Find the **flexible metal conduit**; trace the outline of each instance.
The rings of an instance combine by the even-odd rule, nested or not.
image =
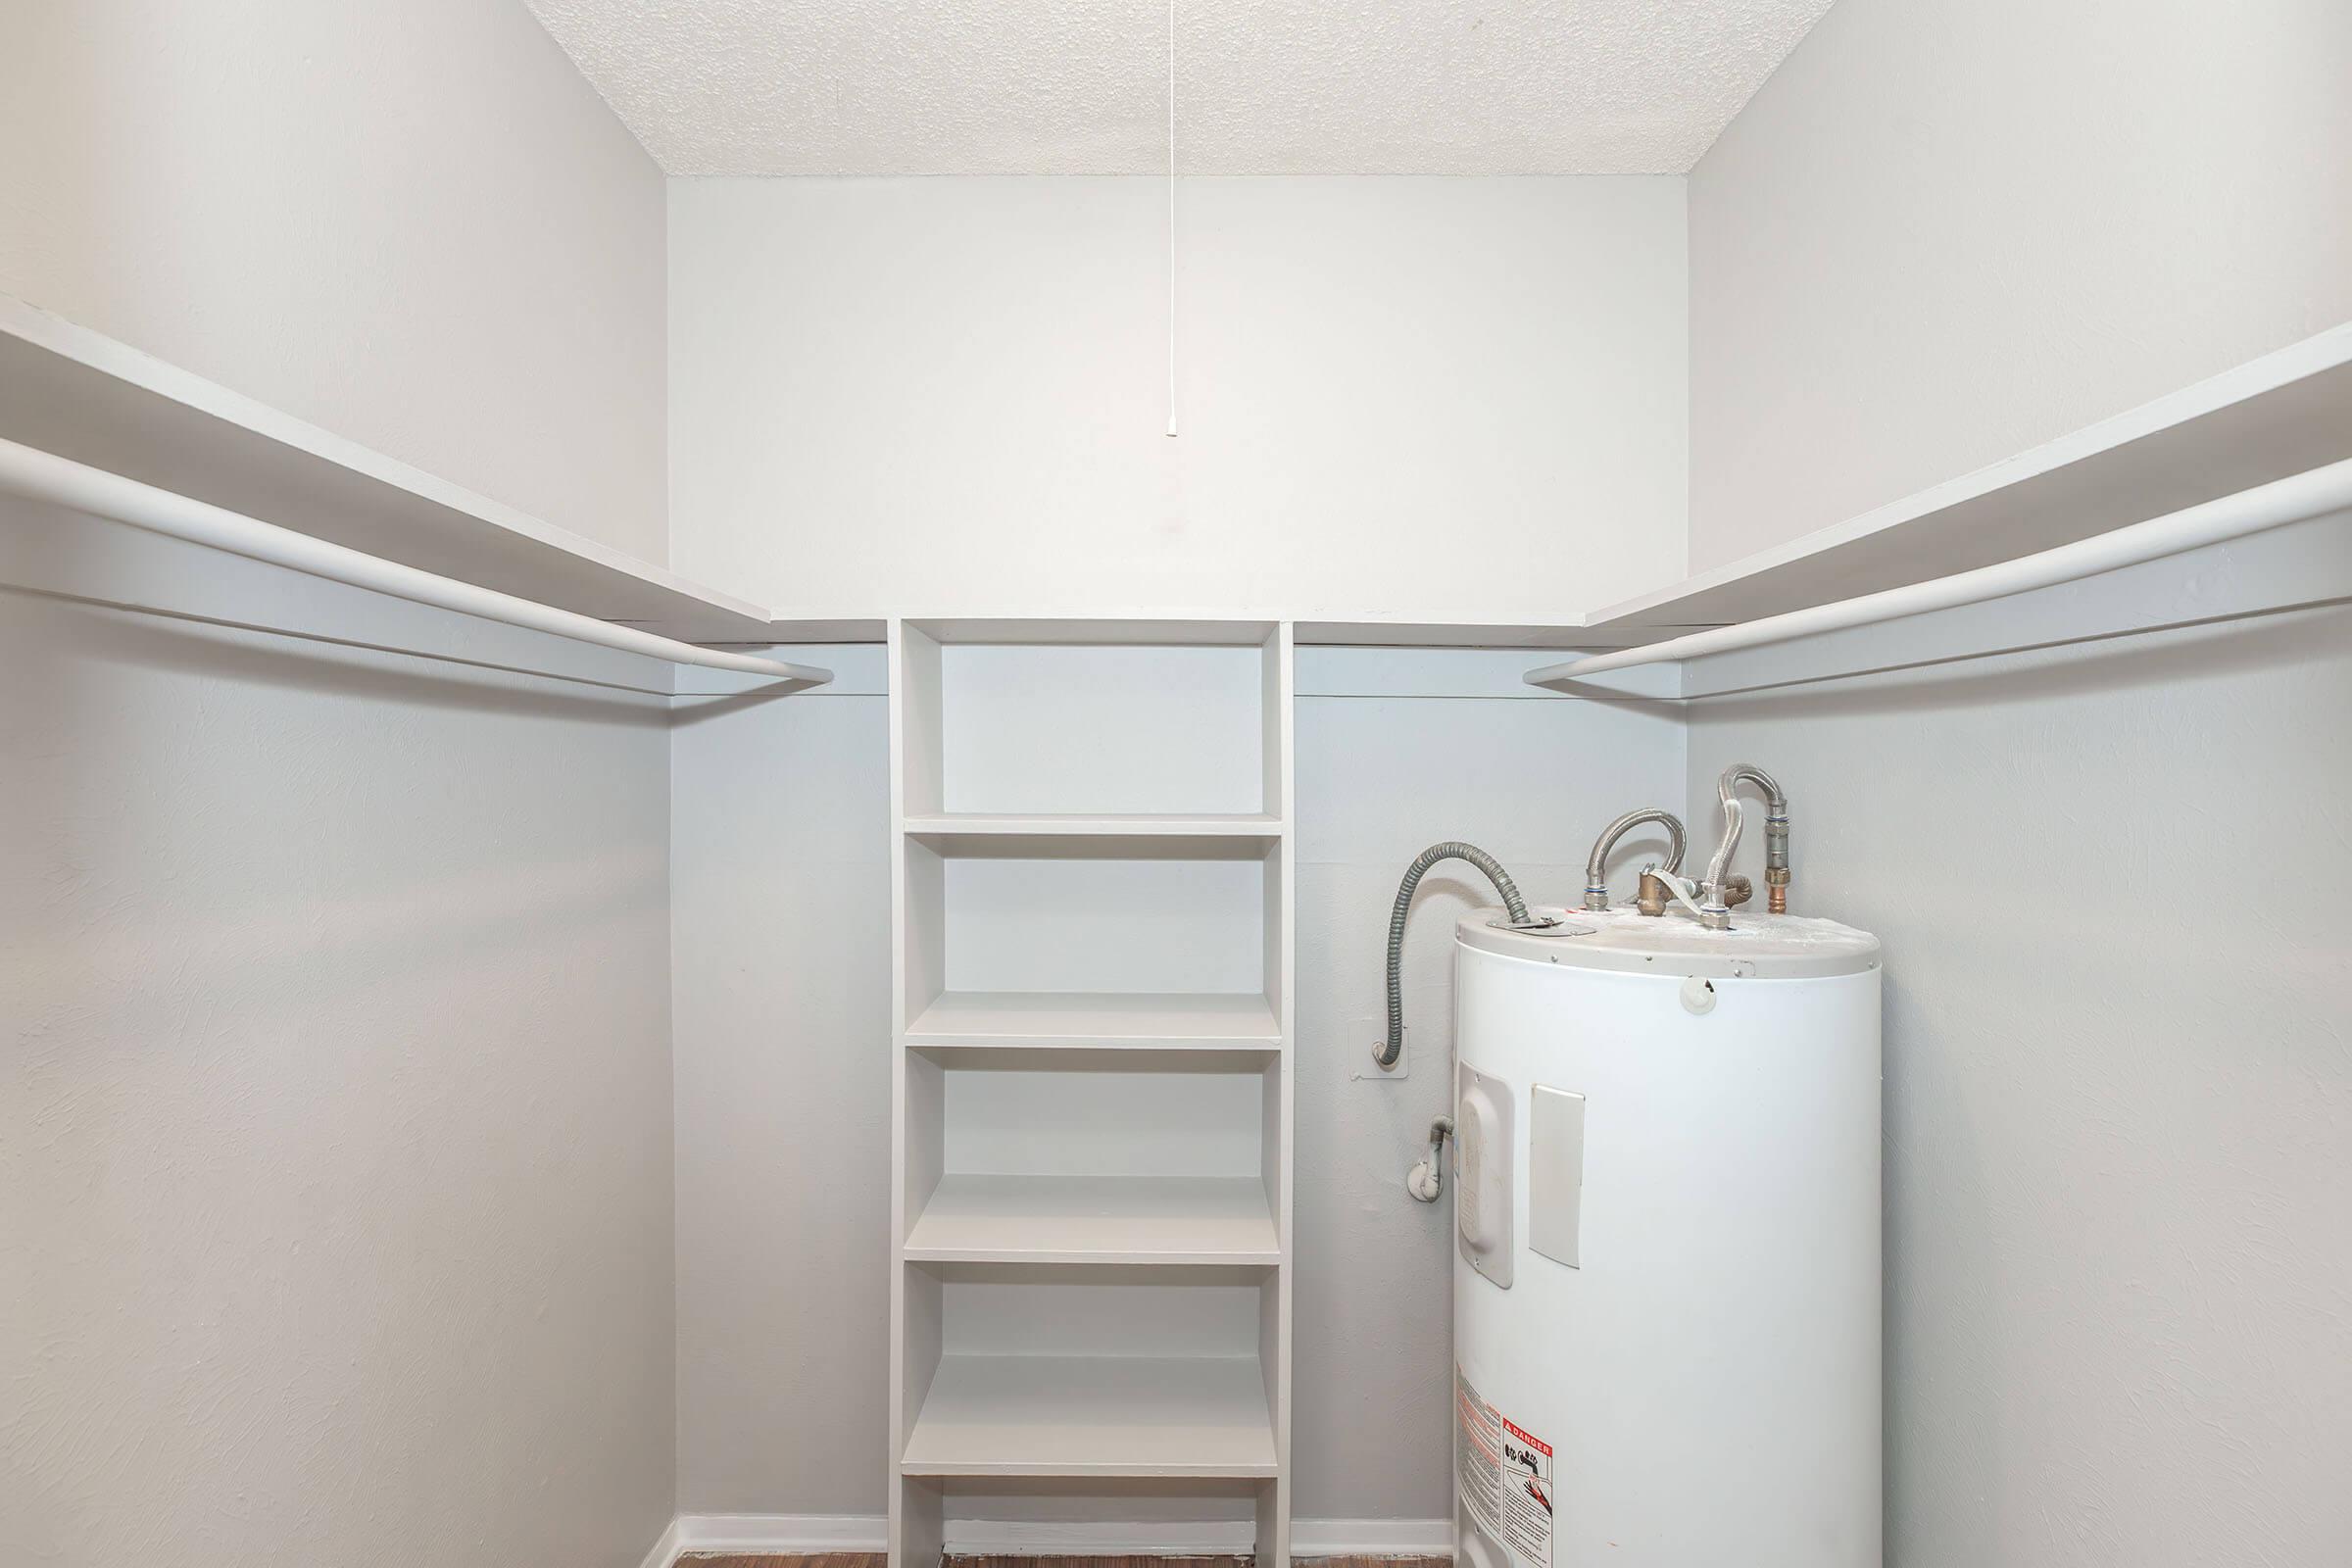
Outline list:
[[[1431,846],[1419,855],[1405,871],[1394,906],[1387,943],[1387,986],[1388,1027],[1385,1042],[1374,1050],[1375,1062],[1384,1069],[1394,1066],[1400,1054],[1404,1035],[1400,983],[1400,965],[1408,908],[1422,875],[1434,864],[1448,858],[1465,860],[1487,875],[1501,896],[1513,923],[1525,925],[1529,920],[1528,910],[1510,875],[1491,855],[1467,843],[1446,841]]]
[[[831,681],[828,670],[779,661],[708,649],[394,563],[0,438],[0,489],[323,579],[448,611],[669,662],[772,677],[798,690]]]
[[[1624,668],[1747,649],[2002,597],[2079,579],[2267,530],[2352,506],[2352,458],[2208,502],[2038,553],[1943,577],[1536,669],[1524,678],[1540,686]]]

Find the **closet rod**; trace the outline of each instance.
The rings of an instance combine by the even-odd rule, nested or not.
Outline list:
[[[1549,685],[1617,669],[1742,650],[2013,595],[2172,556],[2352,507],[2352,459],[2346,459],[2166,514],[2030,555],[1934,579],[1535,669],[1524,678],[1529,684]]]
[[[830,670],[697,646],[387,561],[4,439],[0,439],[0,490],[109,518],[151,532],[392,597],[575,641],[677,663],[770,677],[797,691],[831,681]]]

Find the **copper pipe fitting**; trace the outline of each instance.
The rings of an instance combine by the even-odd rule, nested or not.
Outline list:
[[[1666,884],[1654,869],[1645,869],[1641,873],[1637,906],[1640,915],[1655,918],[1663,916],[1673,898]]]

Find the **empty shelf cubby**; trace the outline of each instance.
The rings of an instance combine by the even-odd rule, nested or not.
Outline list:
[[[929,1262],[1158,1265],[1274,1265],[1282,1259],[1275,1201],[1281,1195],[1281,1078],[1276,1054],[1245,1052],[936,1047],[912,1050],[906,1067],[904,1256]]]
[[[1093,836],[1078,841],[1089,854],[1058,855],[1012,835],[927,834],[909,831],[902,859],[906,1034],[912,1043],[1111,1045],[1126,1042],[1270,1047],[1279,1044],[1280,902],[1285,895],[1279,834],[1189,835],[1105,844]]]
[[[900,1466],[909,1476],[1271,1478],[1277,1471],[1273,1403],[1264,1372],[1276,1311],[1274,1281],[1266,1269],[1204,1268],[1170,1271],[1108,1267],[1011,1272],[992,1265],[908,1263],[905,1289],[908,1329],[903,1389],[908,1419]]]
[[[894,679],[900,687],[903,726],[900,787],[906,817],[1126,817],[1142,832],[1161,818],[1271,819],[1279,814],[1277,763],[1284,706],[1275,698],[1284,655],[1273,623],[909,622],[902,623]]]

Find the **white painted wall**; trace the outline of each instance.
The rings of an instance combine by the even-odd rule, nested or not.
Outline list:
[[[2008,602],[1699,662],[1687,673],[1691,692],[1772,688],[1690,703],[1690,799],[1695,811],[1728,761],[1753,760],[1791,794],[1795,906],[1874,930],[1886,944],[1887,1562],[1909,1568],[2342,1561],[2352,1535],[2352,951],[2327,906],[2352,872],[2340,784],[2352,762],[2352,514]],[[1873,674],[1850,671],[2215,616],[2211,624]],[[2334,604],[2269,615],[2246,612],[2329,598]],[[1752,834],[1740,865],[1761,875]]]
[[[667,685],[664,667],[411,607],[13,501],[0,513],[0,1562],[86,1568],[149,1561],[198,1568],[337,1563],[345,1568],[635,1567],[672,1513],[673,1330],[668,1025],[666,698],[71,602],[74,594],[620,683]]]
[[[659,171],[520,3],[411,0],[401,4],[320,5],[295,0],[194,6],[161,0],[9,5],[0,54],[0,289],[447,479],[653,562],[664,557],[664,187]]]
[[[887,1360],[889,1080],[887,718],[880,649],[796,651],[840,672],[836,685],[783,702],[686,704],[673,746],[673,947],[676,998],[680,1510],[690,1513],[880,1514],[885,1497],[886,1412],[877,1398]],[[1411,1202],[1401,1179],[1447,1096],[1443,1058],[1450,1010],[1450,918],[1469,902],[1491,899],[1456,865],[1425,879],[1408,951],[1406,996],[1413,1065],[1406,1079],[1374,1084],[1350,1078],[1383,1029],[1382,958],[1387,917],[1402,868],[1431,841],[1464,836],[1499,855],[1534,898],[1580,897],[1583,858],[1600,825],[1630,806],[1678,800],[1686,769],[1678,718],[1658,705],[1568,702],[1524,687],[1524,655],[1302,650],[1298,657],[1299,1058],[1297,1097],[1296,1511],[1305,1519],[1441,1519],[1450,1516],[1448,1212]],[[1657,847],[1629,837],[1620,864]]]
[[[1679,577],[1683,564],[1686,378],[1683,187],[1677,178],[1185,178],[1179,198],[1179,438],[1167,439],[1167,192],[1164,180],[1074,177],[673,182],[669,207],[673,564],[797,616],[1138,612],[1542,622]]]
[[[1690,174],[1691,569],[1708,568],[2004,457],[2349,318],[2352,315],[2352,9],[2335,0],[2162,0],[2125,5],[2105,0],[1839,0]]]

